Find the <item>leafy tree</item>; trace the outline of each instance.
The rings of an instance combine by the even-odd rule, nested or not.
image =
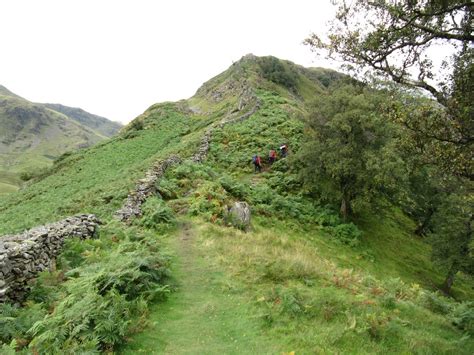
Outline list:
[[[448,198],[444,200],[442,205],[433,216],[433,231],[430,236],[430,240],[433,248],[433,260],[441,267],[446,270],[446,278],[442,286],[445,292],[449,292],[455,279],[455,275],[460,271],[473,275],[474,273],[473,226],[474,220],[473,209],[474,205],[465,194],[451,194]]]
[[[473,2],[457,0],[412,0],[404,1],[386,0],[374,1],[358,0],[349,2],[345,0],[334,0],[337,7],[336,17],[332,22],[329,36],[326,40],[313,33],[306,41],[313,49],[327,51],[329,57],[347,62],[356,73],[369,73],[376,74],[412,88],[417,88],[428,91],[444,109],[437,120],[429,124],[429,128],[424,125],[410,127],[425,139],[419,141],[430,144],[429,154],[438,159],[447,170],[473,179],[474,105],[474,82],[473,45],[474,41],[473,28]],[[438,45],[450,46],[443,53],[453,53],[451,58],[446,57],[441,66],[435,65],[433,50]],[[422,115],[419,119],[427,122],[431,117]],[[449,164],[454,158],[456,164]]]
[[[309,129],[309,139],[301,151],[299,158],[303,163],[302,176],[307,185],[314,189],[319,189],[321,193],[327,197],[336,195],[340,202],[340,213],[345,219],[353,212],[353,202],[364,197],[368,200],[380,193],[390,194],[398,188],[403,175],[404,164],[398,156],[393,145],[393,130],[383,118],[379,110],[384,95],[350,84],[345,84],[330,90],[327,97],[320,97],[315,103],[315,108],[308,121]]]

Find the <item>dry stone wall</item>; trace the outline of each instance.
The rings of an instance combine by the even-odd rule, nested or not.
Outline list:
[[[157,193],[156,185],[164,174],[167,168],[173,165],[181,163],[181,158],[175,155],[174,155],[166,159],[158,162],[148,171],[147,171],[144,178],[139,180],[135,188],[128,196],[123,206],[114,214],[117,219],[126,223],[130,223],[134,217],[141,216],[141,206],[146,200],[150,196]]]
[[[22,233],[14,235],[7,235],[0,237],[0,302],[7,302],[19,303],[23,301],[29,289],[29,283],[40,272],[53,267],[55,263],[55,259],[62,249],[65,239],[73,237],[83,239],[92,238],[95,234],[100,222],[95,215],[86,214],[66,218],[61,221],[30,229]],[[180,157],[173,155],[166,159],[158,162],[146,173],[144,178],[139,180],[135,188],[128,196],[122,207],[115,214],[116,218],[126,223],[130,223],[133,218],[141,215],[141,206],[148,197],[157,193],[157,184],[169,167],[183,162]],[[203,162],[209,152],[213,128],[222,128],[226,125],[244,121],[256,112],[260,107],[260,101],[250,87],[244,86],[240,96],[238,107],[219,122],[213,125],[206,131],[196,152],[189,160],[199,163]],[[242,110],[247,112],[241,114]]]
[[[36,277],[38,273],[54,266],[56,257],[62,249],[65,240],[69,238],[74,238],[87,239],[94,236],[100,223],[95,215],[85,214],[66,218],[66,219],[53,223],[31,229],[19,234],[2,236],[0,239],[0,302],[9,302],[18,303],[23,301],[29,288],[29,282]]]
[[[180,157],[173,155],[167,159],[157,162],[151,169],[147,171],[144,178],[139,180],[134,190],[130,192],[122,207],[115,213],[115,218],[128,224],[135,218],[142,215],[141,207],[148,197],[157,194],[157,185],[168,167],[179,164],[183,161]],[[226,125],[241,122],[247,119],[257,111],[261,105],[260,101],[249,86],[244,86],[241,93],[238,107],[232,112],[227,115],[218,123],[213,125],[206,131],[196,152],[189,159],[194,162],[199,163],[203,162],[208,154],[214,128],[222,128]],[[247,109],[246,113],[239,114]]]

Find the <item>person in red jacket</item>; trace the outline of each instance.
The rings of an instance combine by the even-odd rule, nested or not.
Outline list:
[[[271,149],[273,150],[270,150],[269,155],[269,162],[271,166],[276,160],[277,155],[275,150]]]
[[[252,159],[252,161],[255,167],[255,172],[261,172],[262,167],[261,164],[261,159],[259,155],[255,155]]]

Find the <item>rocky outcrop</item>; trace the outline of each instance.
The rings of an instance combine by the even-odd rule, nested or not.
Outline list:
[[[130,192],[123,206],[115,213],[115,217],[119,220],[128,223],[134,218],[141,215],[141,205],[145,202],[148,197],[157,193],[156,185],[163,175],[168,167],[179,163],[182,161],[178,156],[174,155],[166,159],[158,162],[148,171],[147,171],[144,178],[139,180],[134,190]]]
[[[74,238],[87,239],[94,236],[100,222],[96,216],[84,214],[67,218],[58,222],[53,223],[31,229],[19,234],[2,236],[0,240],[0,302],[8,301],[15,303],[23,301],[26,294],[29,288],[28,283],[36,277],[39,272],[54,266],[55,259],[62,249],[65,240],[69,238]]]

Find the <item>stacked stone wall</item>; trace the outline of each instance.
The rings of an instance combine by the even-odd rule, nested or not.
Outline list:
[[[29,282],[36,277],[39,272],[53,268],[55,264],[55,259],[62,249],[65,240],[69,238],[74,238],[87,239],[94,236],[100,223],[96,216],[84,214],[67,218],[58,222],[53,223],[31,229],[19,234],[2,236],[0,239],[0,302],[7,302],[19,303],[23,301],[29,289]]]

